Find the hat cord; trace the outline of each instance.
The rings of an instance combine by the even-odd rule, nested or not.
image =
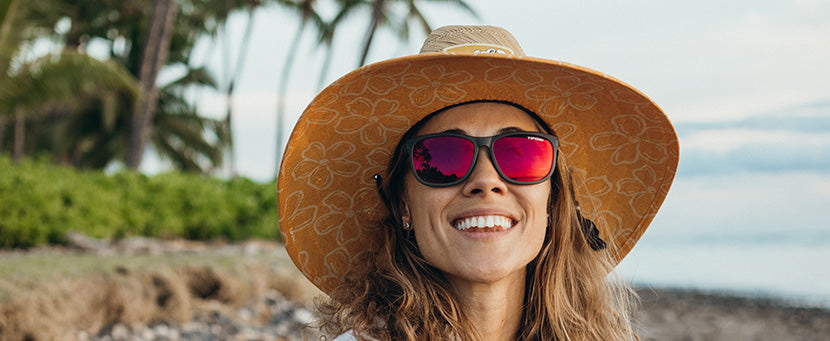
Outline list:
[[[594,251],[599,251],[606,248],[606,242],[602,240],[599,234],[599,231],[594,222],[589,219],[584,217],[581,212],[581,208],[577,199],[576,198],[572,174],[568,171],[567,175],[569,179],[569,188],[575,204],[578,220],[589,245]]]
[[[579,221],[590,247],[595,251],[599,251],[606,248],[606,244],[599,235],[599,231],[595,224],[590,220],[582,216],[581,211],[578,207],[577,210],[577,217]]]

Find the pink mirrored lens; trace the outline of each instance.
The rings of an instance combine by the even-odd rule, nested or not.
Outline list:
[[[421,141],[414,145],[412,154],[414,169],[419,178],[426,182],[437,184],[443,184],[450,183],[457,180],[465,175],[469,169],[474,155],[474,144],[470,141],[459,137],[447,136],[431,137]]]
[[[549,141],[535,136],[509,136],[501,138],[494,142],[493,147],[493,151],[499,168],[506,177],[515,181],[524,182],[531,182],[543,179],[552,169],[554,156],[553,147]]]

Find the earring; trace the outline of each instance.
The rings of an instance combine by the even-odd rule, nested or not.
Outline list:
[[[411,226],[409,222],[405,222],[404,221],[403,226],[405,230],[410,230],[411,228]]]

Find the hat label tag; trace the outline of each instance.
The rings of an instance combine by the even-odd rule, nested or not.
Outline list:
[[[453,54],[458,53],[470,53],[475,55],[484,53],[491,54],[499,54],[512,55],[514,54],[513,50],[507,47],[498,45],[477,43],[466,43],[462,44],[450,46],[443,49],[442,52]]]

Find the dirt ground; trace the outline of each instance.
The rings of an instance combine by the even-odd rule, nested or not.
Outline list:
[[[255,241],[231,245],[138,239],[109,243],[82,239],[72,248],[48,248],[26,251],[0,250],[0,340],[52,340],[59,335],[75,335],[68,331],[76,327],[91,335],[120,322],[135,326],[166,321],[172,326],[184,323],[196,316],[207,306],[214,310],[232,312],[252,302],[264,301],[258,297],[275,290],[306,307],[311,307],[313,297],[321,294],[293,267],[280,243]],[[800,307],[784,301],[675,289],[638,288],[642,306],[635,318],[641,340],[830,340],[830,309]],[[260,324],[273,316],[263,314],[255,320]],[[252,305],[253,311],[263,310],[257,305]]]
[[[724,294],[708,293],[675,289],[671,290],[666,289],[660,290],[640,288],[638,292],[641,298],[641,310],[637,318],[639,325],[639,334],[642,340],[808,340],[823,341],[830,340],[830,310],[811,307],[798,307],[783,301],[772,299],[728,296]]]

